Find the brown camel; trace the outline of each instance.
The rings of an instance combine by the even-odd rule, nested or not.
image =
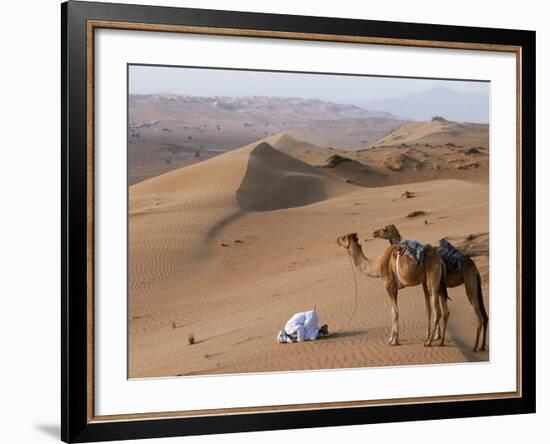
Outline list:
[[[449,315],[446,298],[446,291],[443,284],[443,264],[437,249],[431,248],[425,252],[424,262],[418,266],[415,261],[407,256],[401,255],[399,246],[389,246],[380,257],[373,260],[367,258],[364,254],[358,240],[357,233],[351,233],[337,238],[337,244],[345,248],[357,269],[368,276],[381,279],[384,285],[391,302],[392,329],[389,341],[390,345],[399,345],[399,329],[398,290],[406,287],[422,285],[426,288],[427,292],[426,302],[428,319],[428,325],[425,345],[430,347],[435,339],[435,334],[439,327],[441,318],[443,323],[439,345],[444,345],[446,328]],[[443,310],[443,317],[441,309],[440,304]]]
[[[477,329],[475,343],[473,349],[474,352],[486,350],[486,337],[488,322],[488,317],[483,300],[481,284],[481,276],[474,261],[469,256],[463,262],[461,270],[455,271],[447,268],[445,274],[445,285],[449,288],[454,288],[460,285],[464,284],[467,296],[477,318]],[[378,229],[373,232],[373,237],[387,239],[391,245],[398,245],[402,238],[395,225],[391,224],[383,228]],[[481,348],[478,348],[481,331],[483,332],[481,344]]]

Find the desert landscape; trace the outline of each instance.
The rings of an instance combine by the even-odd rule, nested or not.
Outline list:
[[[366,110],[354,105],[345,105],[314,99],[257,96],[251,97],[201,97],[163,93],[151,94],[134,94],[129,96],[129,151],[128,155],[130,184],[188,165],[200,162],[226,152],[283,132],[296,138],[322,146],[334,145],[340,148],[353,148],[367,145],[403,125],[407,120],[385,112]]]
[[[487,124],[450,122],[439,116],[429,121],[411,122],[384,116],[386,132],[365,145],[349,136],[343,145],[330,144],[320,145],[298,138],[295,132],[279,132],[197,162],[194,157],[184,166],[173,168],[169,163],[141,160],[150,169],[146,173],[133,142],[129,144],[129,175],[134,178],[129,189],[129,378],[189,375],[468,362],[488,360],[488,351],[472,352],[477,322],[462,285],[449,290],[450,319],[445,347],[424,347],[426,321],[422,286],[399,290],[400,347],[389,347],[387,340],[390,329],[389,299],[380,280],[357,274],[358,301],[347,253],[335,243],[338,236],[357,231],[364,250],[369,257],[379,256],[389,242],[371,237],[374,230],[393,222],[405,238],[436,244],[443,237],[471,254],[482,276],[484,302],[489,312],[488,269],[488,183],[489,129]],[[293,313],[315,308],[332,333],[328,338],[300,344],[278,344],[274,337]],[[336,140],[340,124],[324,127]],[[162,120],[148,128],[168,128]]]

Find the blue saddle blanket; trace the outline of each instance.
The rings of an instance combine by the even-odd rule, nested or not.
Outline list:
[[[423,264],[424,260],[425,252],[432,247],[430,244],[423,244],[417,241],[413,240],[402,240],[399,244],[402,248],[404,250],[405,254],[414,259],[417,265]]]
[[[453,271],[461,271],[464,261],[470,256],[466,253],[461,251],[445,239],[441,239],[439,243],[440,253],[441,256],[446,265],[447,269]]]

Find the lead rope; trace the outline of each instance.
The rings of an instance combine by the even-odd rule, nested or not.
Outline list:
[[[339,327],[340,328],[335,331],[335,333],[342,331],[344,327],[350,326],[349,325],[353,319],[356,313],[358,305],[358,288],[357,279],[354,266],[350,255],[348,255],[348,258],[352,272],[354,282],[355,290],[355,296],[354,307],[352,312],[349,318],[346,323]]]

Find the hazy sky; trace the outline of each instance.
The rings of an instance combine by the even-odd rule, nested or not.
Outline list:
[[[147,66],[138,66],[132,65],[129,74],[129,90],[130,94],[169,93],[200,96],[274,96],[312,98],[339,103],[361,105],[370,101],[396,97],[401,97],[438,87],[442,87],[459,92],[473,92],[489,96],[489,82],[378,77],[285,73],[215,69]]]

